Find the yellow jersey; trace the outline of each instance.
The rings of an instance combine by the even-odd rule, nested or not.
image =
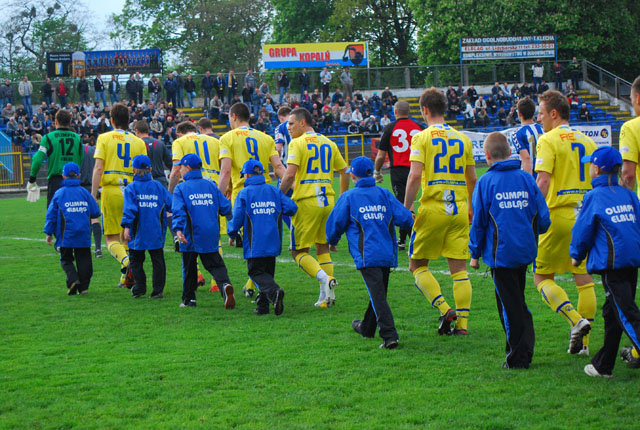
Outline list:
[[[422,190],[421,203],[433,201],[448,203],[465,201],[469,199],[465,173],[467,166],[475,166],[472,141],[465,135],[446,124],[435,124],[413,136],[411,143],[410,161],[421,162],[424,166],[421,179]]]
[[[217,183],[219,179],[220,170],[219,161],[220,141],[215,137],[202,134],[189,133],[173,141],[172,146],[172,158],[174,162],[180,161],[185,154],[196,154],[202,159],[202,174],[203,178],[211,180]]]
[[[100,184],[101,186],[118,185],[125,185],[133,181],[133,172],[132,161],[135,156],[143,154],[147,156],[147,149],[144,141],[128,131],[118,130],[114,130],[98,136],[94,158],[104,160],[104,170]]]
[[[308,132],[290,141],[287,163],[298,166],[294,181],[292,199],[299,200],[311,197],[322,198],[335,195],[333,187],[333,172],[343,170],[347,165],[336,144],[325,136],[312,132]]]
[[[566,125],[561,125],[539,137],[537,145],[537,154],[535,172],[546,172],[550,174],[550,182],[546,200],[549,209],[566,206],[579,206],[585,194],[592,189],[588,163],[582,163],[583,156],[591,154],[598,148],[592,139],[586,136],[581,132]]]
[[[269,173],[269,165],[271,157],[279,155],[275,147],[275,142],[273,138],[263,132],[247,127],[243,126],[227,132],[220,138],[220,149],[219,156],[220,160],[227,158],[231,158],[231,179],[234,195],[244,187],[244,179],[240,173],[245,162],[251,159],[256,159],[262,163],[264,170],[264,175],[267,183],[272,182]]]
[[[636,163],[636,180],[638,184],[638,194],[640,197],[640,117],[637,117],[624,123],[620,130],[619,145],[623,161],[630,161]]]

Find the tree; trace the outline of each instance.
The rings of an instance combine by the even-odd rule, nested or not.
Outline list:
[[[271,0],[275,10],[275,17],[273,23],[273,34],[272,38],[274,43],[311,43],[318,42],[323,29],[333,12],[333,0],[324,1],[322,0]]]
[[[463,37],[492,37],[497,36],[556,35],[558,43],[558,58],[569,59],[574,56],[586,59],[630,79],[640,66],[640,61],[636,54],[640,46],[640,39],[636,36],[640,31],[640,3],[629,0],[595,0],[577,3],[569,0],[410,0],[418,22],[418,57],[422,64],[455,64],[459,62],[459,39]]]
[[[261,58],[262,43],[270,27],[273,10],[268,0],[126,0],[123,12],[114,17],[117,27],[111,37],[127,35],[133,47],[142,48],[160,48],[169,56],[178,56],[185,68],[199,72],[203,72],[207,70],[256,68]]]

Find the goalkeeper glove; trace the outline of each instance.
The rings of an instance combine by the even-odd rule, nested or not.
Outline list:
[[[378,171],[374,170],[374,176],[376,183],[380,183],[383,182],[383,175]]]
[[[28,182],[26,189],[27,189],[27,201],[32,203],[38,201],[40,197],[40,189],[36,182]]]

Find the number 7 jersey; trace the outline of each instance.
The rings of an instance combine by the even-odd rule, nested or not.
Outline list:
[[[98,136],[94,158],[104,160],[104,170],[100,185],[102,186],[119,185],[124,185],[133,181],[133,172],[132,161],[135,156],[142,154],[147,155],[147,150],[144,141],[128,131],[118,130],[114,130]]]
[[[422,174],[422,196],[419,202],[424,203],[429,201],[460,202],[469,199],[465,173],[466,167],[475,165],[472,142],[467,136],[446,124],[435,124],[418,133],[412,138],[410,160],[422,163],[424,166]]]
[[[314,197],[325,202],[327,196],[332,196],[336,194],[332,186],[334,171],[340,171],[348,166],[335,143],[321,134],[308,132],[290,141],[287,163],[298,166],[295,178],[292,200],[297,201],[307,198]]]
[[[535,172],[546,172],[550,174],[550,182],[546,200],[549,209],[566,206],[576,206],[582,201],[583,197],[592,187],[590,181],[589,170],[587,164],[581,162],[582,157],[592,154],[597,148],[593,140],[576,130],[571,128],[567,125],[561,125],[539,137],[537,145],[537,155]]]

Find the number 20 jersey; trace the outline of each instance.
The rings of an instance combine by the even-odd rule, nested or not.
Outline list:
[[[98,136],[94,158],[104,160],[104,170],[100,186],[122,185],[133,182],[133,172],[132,161],[135,156],[142,154],[147,155],[147,150],[144,141],[130,132],[121,130],[114,130]]]
[[[593,140],[582,133],[565,125],[561,125],[539,137],[537,145],[537,156],[535,168],[535,172],[546,172],[550,174],[550,181],[546,201],[549,209],[566,206],[577,206],[582,201],[583,197],[591,188],[588,165],[581,161],[582,157],[592,154],[597,148]]]
[[[289,152],[287,163],[298,166],[295,178],[292,200],[297,201],[312,197],[326,201],[326,197],[336,195],[332,185],[334,171],[340,171],[348,166],[335,143],[321,134],[308,132],[290,141]]]
[[[416,161],[424,164],[422,175],[422,192],[421,203],[432,201],[449,202],[459,202],[468,200],[468,193],[465,174],[466,167],[475,165],[472,143],[468,137],[446,124],[435,124],[420,132],[413,137],[411,147],[410,161]]]
[[[384,151],[388,154],[391,167],[410,167],[410,149],[412,138],[424,128],[410,118],[401,118],[389,124],[384,128],[380,142],[379,149]]]

